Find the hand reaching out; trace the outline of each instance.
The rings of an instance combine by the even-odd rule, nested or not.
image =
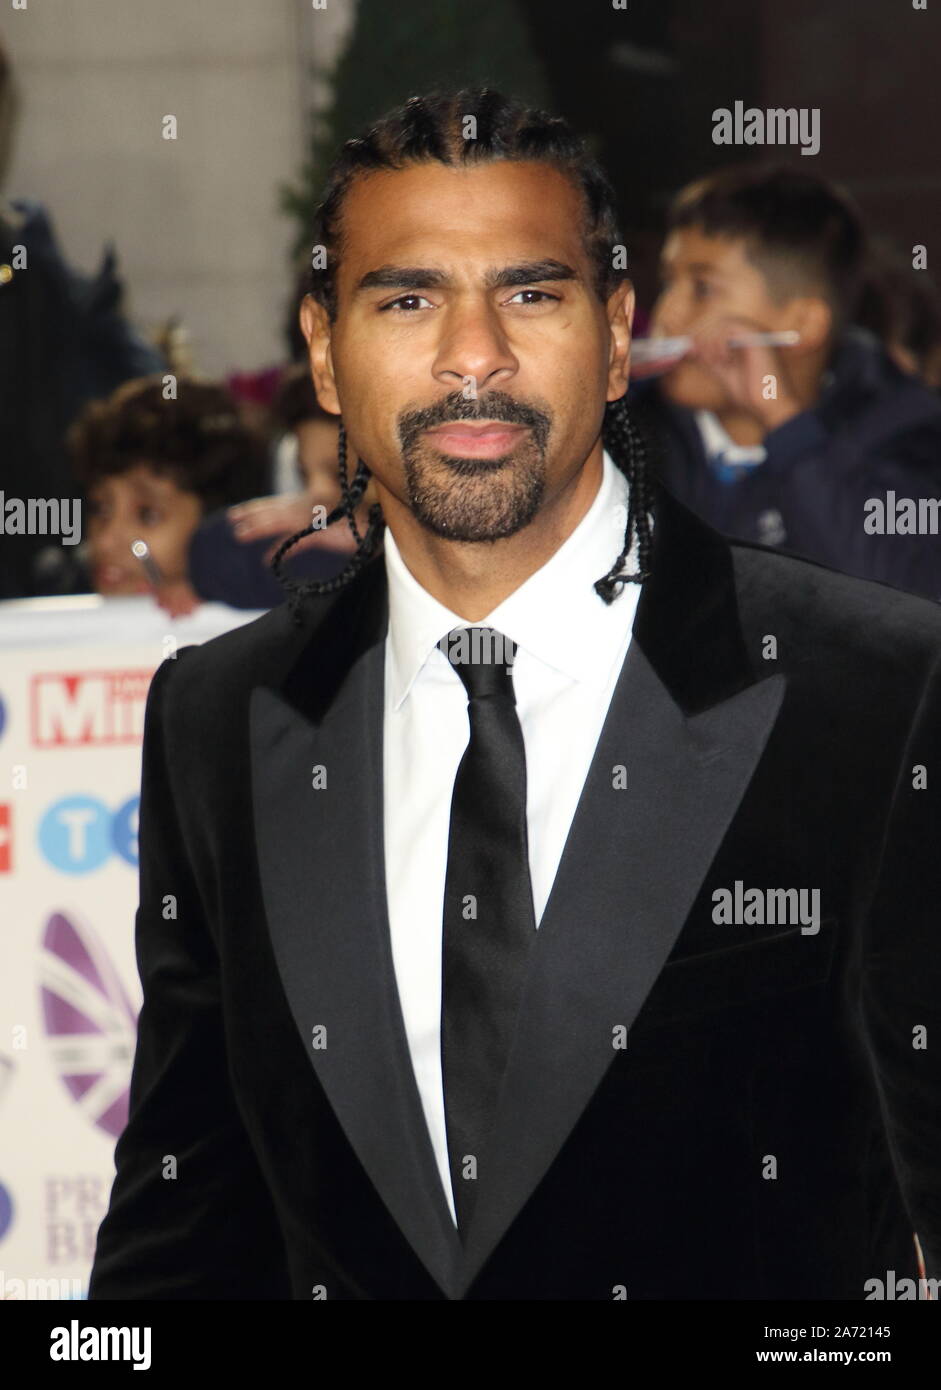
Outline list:
[[[333,508],[311,493],[306,491],[287,495],[277,495],[258,498],[229,508],[228,513],[236,538],[243,542],[255,541],[269,535],[275,538],[265,554],[265,563],[270,563],[279,546],[285,539],[308,526],[315,518],[315,506],[324,508],[316,513],[323,523]],[[318,546],[333,550],[354,552],[356,545],[348,526],[335,522],[329,529],[323,525],[297,542],[290,553]],[[358,522],[362,531],[365,524]]]

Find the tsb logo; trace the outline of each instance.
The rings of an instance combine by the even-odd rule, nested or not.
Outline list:
[[[79,875],[99,869],[114,852],[135,868],[138,862],[138,848],[137,844],[139,795],[132,796],[113,813],[104,803],[91,796],[73,795],[52,804],[42,818],[39,828],[39,846],[44,857],[61,872]]]

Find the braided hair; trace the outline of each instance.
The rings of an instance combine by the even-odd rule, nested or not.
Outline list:
[[[345,516],[358,547],[347,566],[337,575],[326,581],[300,581],[284,578],[280,572],[284,555],[297,541],[319,528],[317,520],[286,539],[277,549],[271,561],[271,570],[288,594],[289,609],[295,625],[301,624],[301,606],[308,595],[325,595],[338,591],[350,582],[374,553],[385,526],[380,504],[376,501],[370,508],[366,533],[361,536],[355,520],[355,511],[372,474],[360,459],[353,480],[349,483],[346,464],[346,434],[341,422],[338,441],[338,468],[342,497],[340,505],[327,516],[324,525],[330,525]]]
[[[357,178],[376,170],[399,170],[425,161],[457,166],[492,161],[545,162],[566,176],[580,193],[583,240],[593,268],[594,290],[603,303],[628,276],[616,249],[623,249],[613,190],[606,175],[580,137],[562,118],[525,105],[483,86],[413,97],[381,118],[361,136],[345,142],[329,170],[314,221],[314,248],[326,254],[314,257],[309,293],[323,307],[331,324],[336,321],[338,309],[336,273],[345,243],[341,212],[346,195]],[[620,400],[607,405],[603,430],[604,445],[629,482],[629,506],[623,548],[610,570],[594,584],[605,603],[612,602],[626,582],[642,582],[650,567],[650,491],[647,450],[642,433]],[[300,623],[300,607],[305,596],[329,594],[346,586],[373,555],[385,524],[378,501],[370,508],[366,533],[361,537],[354,514],[371,475],[365,463],[358,459],[352,482],[348,479],[345,432],[341,423],[338,446],[338,467],[342,501],[326,519],[326,526],[346,516],[358,549],[342,572],[331,580],[302,582],[281,577],[281,561],[291,546],[317,528],[315,522],[285,540],[272,558],[272,571],[287,592],[294,621]],[[620,572],[636,541],[638,567],[631,575]],[[473,119],[475,136],[467,139],[467,122]]]

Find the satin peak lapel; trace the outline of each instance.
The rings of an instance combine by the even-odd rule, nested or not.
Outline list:
[[[536,938],[491,1142],[481,1161],[480,1190],[470,1231],[464,1273],[466,1291],[550,1166],[614,1060],[614,1028],[630,1029],[673,947],[755,769],[779,709],[784,690],[783,677],[774,676],[687,720],[659,681],[639,645],[631,643]]]
[[[661,488],[655,491],[652,564],[637,608],[632,637],[537,934],[492,1134],[479,1166],[480,1187],[466,1247],[461,1293],[465,1293],[547,1171],[614,1060],[613,1028],[632,1026],[672,948],[760,760],[785,696],[786,680],[754,659],[742,633],[730,546]]]
[[[285,992],[312,1065],[350,1143],[387,1208],[433,1279],[449,1297],[456,1297],[460,1244],[443,1194],[411,1063],[392,962],[382,850],[382,730],[385,633],[389,616],[382,560],[352,589],[342,592],[280,690],[257,686],[251,697],[252,776],[256,835],[266,915]],[[318,767],[327,784],[316,790],[311,785]]]

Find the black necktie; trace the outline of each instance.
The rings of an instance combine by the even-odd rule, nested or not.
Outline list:
[[[470,738],[456,775],[452,800],[444,906],[441,1047],[450,1172],[460,1234],[465,1236],[486,1160],[486,1145],[514,1026],[528,958],[536,933],[527,844],[525,751],[510,669],[516,648],[496,629],[479,627],[452,630],[439,644],[467,689]]]

